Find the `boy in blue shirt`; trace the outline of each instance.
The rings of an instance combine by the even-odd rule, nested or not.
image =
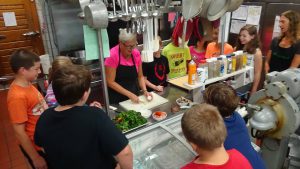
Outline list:
[[[204,95],[204,99],[206,103],[211,104],[217,107],[224,120],[227,130],[227,134],[228,134],[224,143],[225,149],[228,150],[234,148],[241,152],[249,161],[254,169],[264,169],[266,168],[262,159],[252,146],[246,125],[243,119],[235,110],[237,107],[239,102],[239,98],[236,93],[234,89],[230,86],[224,83],[218,83],[209,86],[205,91]]]

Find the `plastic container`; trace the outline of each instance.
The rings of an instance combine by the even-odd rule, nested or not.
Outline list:
[[[232,67],[231,72],[235,72],[236,71],[236,67],[237,61],[236,56],[233,54],[231,57],[232,63]]]
[[[244,69],[247,65],[248,56],[247,58],[247,52],[244,52],[243,55],[243,67]]]
[[[224,65],[224,74],[223,75],[227,74],[228,66],[227,68],[228,65],[226,55],[221,55],[220,57],[222,58]]]
[[[204,83],[206,79],[205,74],[206,70],[203,68],[197,68],[198,82],[200,83]]]
[[[213,66],[214,64],[213,70],[214,68],[213,73],[214,71],[213,76],[214,78],[217,77],[221,76],[220,75],[220,64],[218,60],[216,59],[218,58],[213,58]]]
[[[228,55],[226,56],[227,60],[227,74],[230,74],[232,71],[232,60],[231,55]]]
[[[197,74],[196,69],[196,63],[192,60],[191,60],[188,65],[188,84],[190,85],[194,85],[196,82],[196,78]]]
[[[205,70],[204,75],[205,79],[208,79],[208,62],[207,64],[206,60],[201,60],[199,64],[199,68],[203,68]]]
[[[212,62],[215,62],[211,59],[208,59],[206,60],[208,64],[208,79],[210,79],[214,77],[213,75],[214,69],[214,63]]]
[[[220,57],[218,58],[219,68],[219,75],[220,77],[224,76],[224,71],[225,73],[224,66],[225,68],[224,62],[222,57]]]

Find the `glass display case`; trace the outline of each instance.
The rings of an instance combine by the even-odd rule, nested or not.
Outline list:
[[[179,168],[183,166],[194,159],[195,153],[190,146],[186,141],[182,133],[181,126],[181,120],[182,114],[178,115],[165,121],[160,122],[156,124],[132,133],[127,134],[128,139],[134,154],[134,169],[174,169]]]

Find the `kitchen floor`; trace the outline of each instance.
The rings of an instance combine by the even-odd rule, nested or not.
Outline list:
[[[7,90],[4,90],[0,91],[0,169],[28,169],[32,168],[28,166],[25,158],[19,148],[17,142],[11,123],[10,123],[7,109],[6,102]]]

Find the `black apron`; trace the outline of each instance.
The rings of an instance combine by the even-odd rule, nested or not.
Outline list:
[[[122,87],[135,94],[138,95],[139,90],[138,87],[137,83],[138,75],[135,64],[135,59],[134,61],[133,55],[131,55],[133,66],[126,66],[119,64],[121,63],[120,48],[119,49],[119,62],[117,67],[116,72],[115,82],[122,86]],[[109,100],[111,104],[116,104],[123,101],[128,100],[128,97],[121,94],[110,88],[108,88],[109,96]]]

